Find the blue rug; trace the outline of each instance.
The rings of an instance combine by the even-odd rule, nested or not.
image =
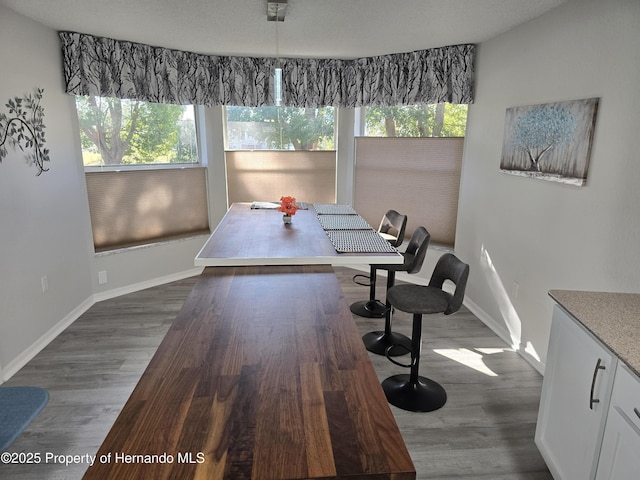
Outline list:
[[[48,402],[49,396],[47,391],[41,388],[35,387],[0,387],[0,451],[4,451],[14,441],[39,413]]]

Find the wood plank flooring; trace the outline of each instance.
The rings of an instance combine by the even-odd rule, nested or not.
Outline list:
[[[533,442],[542,377],[464,307],[461,311],[451,317],[433,316],[424,320],[420,373],[441,383],[448,392],[448,403],[439,411],[427,413],[410,413],[391,407],[417,470],[417,479],[449,480],[461,478],[483,480],[553,480]],[[96,304],[4,385],[36,385],[49,389],[50,403],[8,451],[41,453],[42,463],[35,465],[0,465],[0,478],[12,480],[41,479],[80,479],[87,468],[86,462],[64,465],[62,457],[44,459],[47,453],[57,456],[95,454],[192,287],[196,279],[187,279]],[[368,289],[354,284],[351,280],[354,270],[337,267],[336,272],[348,303],[367,298]],[[382,357],[370,355],[380,380],[403,371]],[[394,329],[410,335],[411,321],[409,315],[398,311],[394,318]],[[382,321],[353,316],[361,333],[382,328]],[[378,298],[383,298],[385,281],[379,281]]]

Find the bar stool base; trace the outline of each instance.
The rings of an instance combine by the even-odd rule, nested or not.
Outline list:
[[[367,350],[378,355],[400,356],[411,352],[411,339],[404,335],[393,332],[387,334],[383,331],[375,331],[364,334],[362,338]],[[396,345],[402,345],[406,348],[400,348]],[[386,353],[386,349],[391,346],[388,353]]]
[[[351,312],[359,316],[367,318],[384,318],[387,309],[385,305],[381,303],[376,300],[367,300],[365,301],[361,301],[355,302],[350,306]]]
[[[442,407],[446,403],[447,397],[446,392],[442,386],[436,382],[425,377],[419,376],[417,382],[410,382],[410,374],[400,374],[389,377],[382,382],[382,387],[389,403],[401,409],[416,412],[428,412],[436,410]]]

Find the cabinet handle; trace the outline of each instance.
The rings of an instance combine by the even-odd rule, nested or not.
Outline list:
[[[590,409],[593,410],[594,403],[599,403],[600,400],[594,398],[594,392],[597,375],[599,370],[606,370],[605,366],[602,363],[602,359],[598,358],[594,371],[592,381],[590,392]]]

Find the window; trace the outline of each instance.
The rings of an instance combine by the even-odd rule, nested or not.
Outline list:
[[[194,106],[162,104],[114,98],[76,96],[76,102],[82,146],[83,163],[86,167],[124,165],[192,164],[198,162],[198,156],[194,110]]]
[[[464,138],[382,138],[360,137],[356,139],[356,164],[354,192],[354,208],[372,225],[376,225],[387,210],[394,209],[408,216],[409,220],[406,232],[407,239],[418,225],[424,226],[431,235],[431,244],[450,247],[454,246],[457,215],[457,211]]]
[[[334,150],[334,119],[335,115],[333,107],[313,108],[278,107],[243,107],[227,106],[226,111],[226,150]]]
[[[228,203],[259,200],[274,201],[285,195],[291,195],[304,202],[328,203],[335,201],[336,169],[336,157],[334,147],[335,111],[333,107],[316,108],[264,107],[256,108],[227,106],[226,111],[226,162]]]
[[[99,97],[76,97],[82,151],[95,251],[99,252],[164,241],[171,239],[209,233],[206,169],[199,166],[194,110],[194,106],[174,105]]]
[[[463,104],[455,104],[441,103],[439,104],[384,107],[365,107],[365,120],[364,135],[372,137],[464,137],[466,129],[467,105]]]
[[[373,225],[390,208],[408,215],[409,221],[406,233],[409,237],[417,226],[422,225],[431,233],[431,244],[449,247],[454,245],[456,228],[459,187],[467,112],[467,105],[442,104],[431,105],[386,107],[365,107],[364,112],[364,136],[356,138],[356,162],[354,192],[354,205],[360,214]]]

